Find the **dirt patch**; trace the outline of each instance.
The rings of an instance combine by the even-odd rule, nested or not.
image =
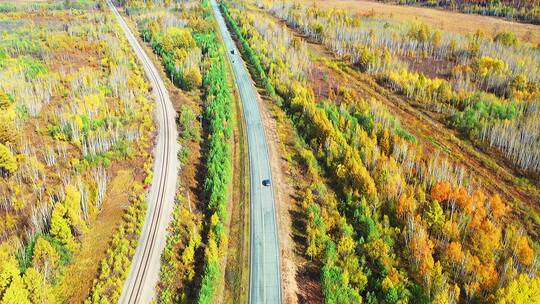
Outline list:
[[[362,0],[299,0],[306,5],[324,8],[337,8],[361,15],[372,15],[404,21],[418,20],[432,26],[449,31],[464,34],[473,34],[479,30],[484,32],[493,36],[502,31],[512,31],[523,41],[530,42],[536,45],[540,42],[540,26],[536,25],[507,21],[499,18],[469,14],[460,13],[437,9],[421,7],[403,6],[387,4],[377,2]]]
[[[339,91],[339,89],[341,86],[339,82],[329,73],[328,69],[326,69],[317,65],[313,65],[308,76],[310,80],[310,83],[313,83],[314,93],[316,97],[321,98],[327,97],[332,95]]]

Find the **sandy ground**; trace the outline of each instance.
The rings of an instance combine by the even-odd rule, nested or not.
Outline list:
[[[280,155],[279,151],[280,143],[277,131],[276,122],[266,103],[270,101],[258,98],[268,146],[272,172],[273,186],[275,190],[279,238],[281,265],[281,278],[283,303],[297,303],[297,296],[299,289],[296,280],[297,266],[294,260],[293,243],[292,237],[290,212],[293,205],[292,198],[294,190],[286,181],[285,174],[287,163]]]
[[[403,21],[409,21],[415,19],[448,31],[474,34],[478,29],[488,34],[494,35],[502,31],[512,31],[522,40],[536,44],[540,44],[540,25],[536,25],[513,22],[500,18],[470,14],[466,14],[438,9],[420,7],[395,5],[363,0],[299,0],[304,3],[324,8],[338,8],[361,14],[369,14],[373,13],[378,16],[385,17],[391,17]]]

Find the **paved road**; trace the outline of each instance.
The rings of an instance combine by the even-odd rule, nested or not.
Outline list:
[[[281,285],[278,234],[274,196],[272,186],[266,187],[261,184],[263,179],[271,179],[271,171],[264,128],[258,106],[256,90],[238,50],[227,28],[218,6],[215,0],[210,0],[225,44],[229,60],[231,63],[243,106],[244,117],[247,125],[249,162],[251,179],[251,219],[250,223],[251,235],[250,239],[251,247],[249,303],[281,303]],[[233,49],[235,54],[230,54]]]
[[[178,165],[176,155],[177,151],[175,117],[175,112],[164,84],[157,70],[140,45],[121,16],[111,2],[107,0],[109,6],[115,15],[136,55],[141,63],[153,89],[153,93],[157,102],[156,111],[156,119],[159,125],[159,129],[157,137],[157,144],[154,151],[154,175],[147,199],[148,207],[142,232],[132,262],[130,272],[125,282],[119,303],[150,303],[155,295],[155,287],[158,281],[161,255],[166,242],[166,229],[170,221],[174,203]]]

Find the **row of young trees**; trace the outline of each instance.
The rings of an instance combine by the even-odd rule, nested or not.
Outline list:
[[[338,256],[331,246],[325,247],[325,235],[333,222],[316,205],[312,205],[309,192],[305,196],[308,219],[308,252],[310,256],[323,252],[328,253],[323,260],[322,286],[326,303],[347,303],[360,297],[370,303],[381,301],[392,303],[409,299],[421,302],[451,303],[466,299],[489,299],[496,288],[516,278],[514,272],[535,273],[534,253],[529,240],[519,232],[513,234],[508,232],[504,236],[513,246],[501,241],[501,229],[506,226],[500,220],[509,209],[496,195],[488,199],[478,190],[472,194],[463,187],[456,186],[466,207],[460,208],[439,203],[458,200],[439,197],[436,189],[448,184],[439,180],[434,173],[430,157],[426,157],[419,153],[412,155],[406,151],[423,151],[414,139],[395,128],[384,127],[370,112],[364,102],[353,99],[340,109],[329,103],[316,104],[310,86],[305,82],[282,83],[277,77],[268,80],[277,87],[284,87],[285,91],[277,90],[299,132],[314,152],[314,156],[322,165],[323,171],[331,177],[342,200],[338,209],[343,219],[350,219],[351,225],[341,230],[350,232],[350,245],[338,243]],[[268,53],[257,50],[266,43],[261,37],[275,37],[270,27],[264,27],[269,33],[263,34],[253,30],[254,20],[264,19],[264,15],[238,14],[247,8],[241,4],[234,3],[238,10],[221,5],[229,24],[237,23],[241,26],[231,26],[239,38],[245,40],[253,53],[263,56]],[[353,252],[362,262],[353,274],[362,273],[351,279],[350,265],[335,269],[336,261],[343,261],[339,255],[346,248],[354,248]],[[454,266],[445,262],[447,257],[459,246],[459,260],[467,270],[456,274],[452,270]],[[283,53],[275,52],[259,62],[277,62],[284,59],[283,69],[290,69]],[[516,252],[522,252],[522,266],[506,268],[514,264]],[[283,45],[288,53],[298,50],[290,45]],[[361,179],[354,178],[355,172],[366,172]],[[527,283],[533,287],[536,281],[531,280]],[[473,235],[486,236],[474,240]],[[350,282],[351,290],[342,282]],[[290,72],[277,70],[278,75]],[[443,231],[444,226],[454,233]],[[339,158],[340,153],[344,153],[347,157]],[[407,250],[396,251],[401,247]]]
[[[210,216],[210,225],[208,226],[205,253],[205,266],[197,303],[213,303],[215,299],[216,286],[222,274],[219,263],[220,252],[226,248],[228,239],[225,232],[227,220],[227,207],[229,199],[229,190],[232,174],[232,159],[231,142],[234,123],[233,118],[233,97],[228,85],[229,81],[225,56],[220,39],[216,32],[216,24],[208,1],[204,0],[201,4],[203,8],[203,15],[206,21],[213,25],[205,32],[198,36],[198,43],[204,51],[206,57],[204,63],[205,72],[203,80],[204,93],[206,101],[205,116],[209,124],[209,132],[210,136],[207,163],[207,175],[204,186],[208,202],[208,212]]]
[[[97,278],[94,279],[92,288],[84,302],[88,304],[93,303],[117,303],[123,290],[124,282],[128,275],[133,255],[137,246],[144,221],[146,213],[146,203],[141,185],[133,187],[140,193],[138,197],[131,198],[130,205],[125,212],[120,225],[113,236],[109,247],[106,251],[106,257],[101,261]]]

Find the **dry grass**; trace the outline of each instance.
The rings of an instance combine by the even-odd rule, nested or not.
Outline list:
[[[249,244],[250,240],[249,227],[249,211],[250,206],[249,195],[250,188],[249,181],[249,173],[247,149],[247,139],[241,101],[232,78],[232,68],[227,60],[229,75],[229,86],[234,95],[235,104],[234,111],[235,122],[233,145],[233,172],[238,172],[233,175],[233,180],[231,192],[232,198],[229,208],[230,219],[228,232],[229,238],[225,264],[224,281],[220,285],[220,289],[221,298],[215,303],[246,303],[247,301],[249,282]]]
[[[360,14],[372,14],[382,17],[390,17],[397,20],[404,21],[408,21],[416,19],[425,23],[447,31],[468,34],[472,34],[479,30],[491,35],[495,35],[502,31],[509,31],[513,32],[523,41],[530,42],[534,44],[540,44],[540,26],[507,21],[500,18],[453,12],[437,9],[418,7],[393,5],[363,0],[298,0],[303,3],[323,8],[337,8]]]
[[[104,205],[104,209],[93,224],[91,223],[90,228],[84,236],[79,250],[74,254],[73,263],[68,266],[64,273],[64,278],[56,289],[57,295],[60,300],[64,302],[75,303],[82,303],[87,296],[89,291],[92,286],[92,281],[96,277],[100,261],[106,256],[106,251],[108,244],[120,221],[125,209],[128,205],[128,189],[130,189],[134,178],[132,170],[119,170],[110,185]]]

